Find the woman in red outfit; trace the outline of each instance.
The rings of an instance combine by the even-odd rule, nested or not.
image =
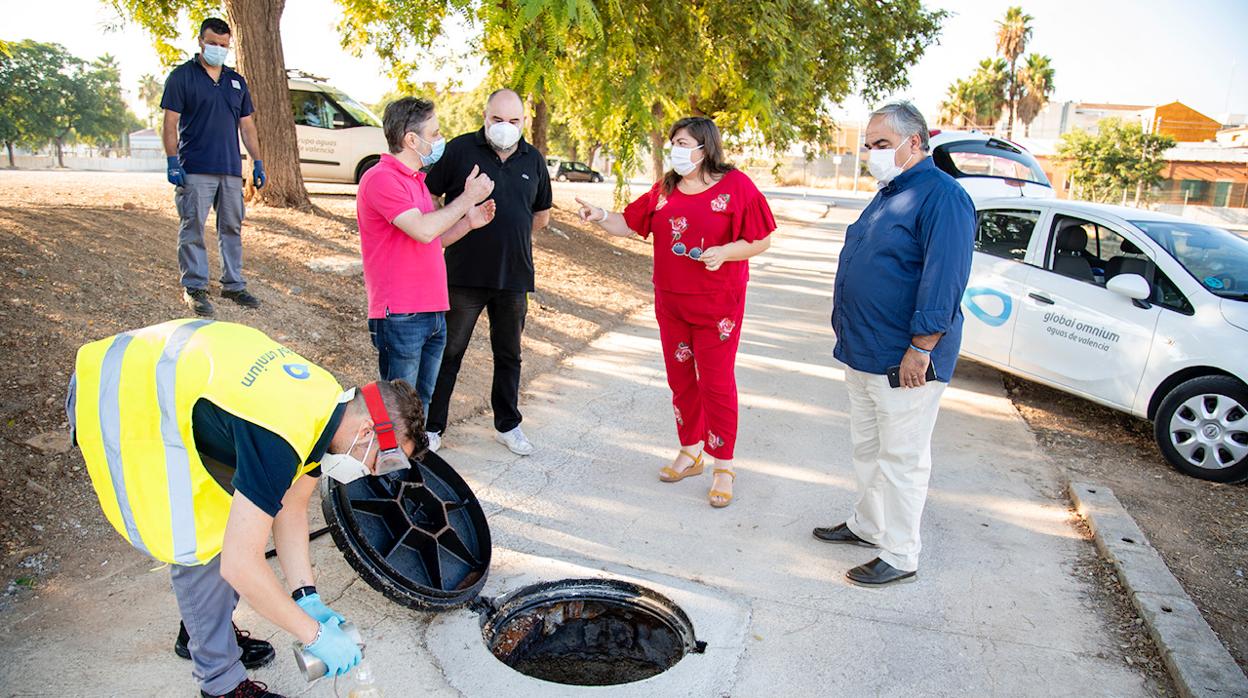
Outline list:
[[[711,119],[692,117],[675,122],[670,131],[672,170],[621,213],[610,212],[577,199],[582,220],[594,222],[614,236],[635,234],[653,239],[655,305],[680,446],[674,462],[660,470],[660,480],[674,482],[704,473],[706,454],[714,458],[713,479],[709,497],[711,506],[724,507],[732,500],[735,475],[732,464],[738,424],[738,401],[735,370],[749,271],[748,259],[768,249],[775,222],[766,200],[747,175],[725,162],[719,131]]]

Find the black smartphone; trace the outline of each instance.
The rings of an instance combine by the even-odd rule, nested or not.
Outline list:
[[[886,374],[891,388],[901,388],[899,373],[900,365],[887,368]],[[934,367],[929,360],[926,375],[926,381],[935,381],[937,379]]]

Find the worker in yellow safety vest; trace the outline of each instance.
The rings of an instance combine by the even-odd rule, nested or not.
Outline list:
[[[252,639],[231,620],[240,594],[262,616],[293,635],[335,675],[346,673],[361,659],[360,649],[339,626],[344,618],[327,606],[316,591],[309,550],[308,502],[321,472],[341,482],[409,467],[409,457],[427,449],[422,405],[413,388],[401,381],[372,383],[346,392],[329,373],[255,329],[232,323],[185,319],[129,331],[80,347],[67,403],[71,427],[106,518],[131,545],[154,558],[171,564],[173,587],[183,622],[174,651],[190,659],[203,696],[276,696],[263,684],[249,680],[245,670],[269,662],[274,654],[271,644]],[[285,590],[264,555],[271,534],[285,579]]]

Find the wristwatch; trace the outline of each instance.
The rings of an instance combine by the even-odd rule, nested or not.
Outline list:
[[[318,593],[316,587],[311,585],[307,585],[294,590],[291,594],[292,600],[297,601],[306,596]]]

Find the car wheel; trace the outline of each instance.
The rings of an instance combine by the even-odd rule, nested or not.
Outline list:
[[[591,177],[591,182],[596,183],[600,183],[604,181],[602,176],[598,175],[595,175],[592,179]]]
[[[370,156],[362,161],[356,168],[355,177],[355,183],[359,183],[364,173],[380,162],[380,158],[376,156]]]
[[[1161,402],[1154,421],[1155,438],[1165,458],[1180,471],[1201,479],[1226,483],[1248,479],[1248,386],[1236,379],[1228,376],[1204,376],[1189,380],[1177,386]]]
[[[557,176],[557,181],[562,182],[567,182],[568,178],[566,174],[561,174]]]

